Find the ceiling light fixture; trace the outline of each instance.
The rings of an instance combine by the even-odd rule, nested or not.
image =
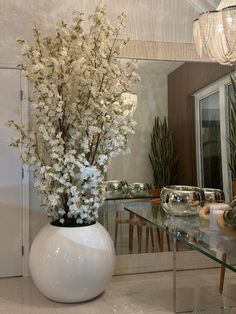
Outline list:
[[[222,0],[216,10],[203,13],[200,14],[198,19],[193,22],[193,35],[194,41],[198,55],[202,57],[204,51],[206,51],[210,59],[214,60],[221,64],[230,65],[235,64],[236,60],[236,0]]]

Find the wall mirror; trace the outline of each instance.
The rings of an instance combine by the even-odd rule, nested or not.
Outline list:
[[[178,163],[176,169],[176,184],[194,185],[224,189],[227,201],[231,196],[231,188],[230,175],[227,163],[228,153],[227,143],[228,125],[227,96],[230,85],[230,74],[233,70],[232,67],[219,65],[215,63],[150,60],[138,60],[138,67],[137,71],[141,79],[137,86],[132,90],[137,96],[138,102],[134,117],[137,122],[135,134],[130,137],[129,146],[131,150],[130,154],[122,156],[111,162],[108,172],[108,180],[124,180],[129,183],[142,182],[153,183],[153,176],[152,169],[148,156],[150,149],[150,139],[155,117],[159,116],[161,120],[166,116],[172,133],[175,153],[178,157]],[[156,229],[152,229],[143,222],[136,220],[131,221],[129,213],[122,211],[127,201],[121,200],[107,201],[105,205],[109,209],[104,217],[103,221],[115,242],[116,250],[118,255],[156,252],[171,250],[168,237],[164,234],[164,246],[160,249],[159,235]],[[188,248],[181,246],[178,250],[188,250]],[[134,228],[129,228],[131,223]],[[149,235],[147,240],[147,228]]]

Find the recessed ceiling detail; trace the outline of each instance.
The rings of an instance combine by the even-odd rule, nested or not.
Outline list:
[[[218,5],[220,1],[218,0],[187,0],[188,3],[191,4],[194,9],[200,13],[203,12],[208,11],[215,10]]]

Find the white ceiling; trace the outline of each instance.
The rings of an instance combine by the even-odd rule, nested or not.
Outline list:
[[[219,4],[220,0],[122,0],[102,0],[107,5],[110,19],[114,21],[117,15],[124,11],[128,14],[128,20],[127,31],[131,34],[133,39],[140,40],[186,43],[192,43],[192,22],[199,14],[199,12],[212,9]],[[62,18],[69,22],[73,11],[78,10],[88,15],[93,12],[96,5],[102,1],[98,0],[17,0],[0,0],[0,63],[6,63],[15,60],[18,53],[18,47],[15,41],[16,37],[21,36],[30,40],[32,37],[32,25],[36,20],[40,24],[44,34],[52,31],[57,20]]]

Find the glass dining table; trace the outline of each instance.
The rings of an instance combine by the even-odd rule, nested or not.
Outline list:
[[[168,233],[173,240],[173,309],[174,313],[178,313],[176,307],[176,276],[177,272],[176,265],[176,256],[177,258],[176,250],[178,241],[179,241],[187,245],[192,249],[198,251],[221,265],[220,293],[223,289],[225,267],[236,273],[236,231],[232,230],[231,234],[227,234],[218,227],[217,222],[212,220],[214,217],[210,219],[202,219],[198,216],[188,216],[182,217],[167,215],[163,209],[160,203],[156,202],[153,205],[150,201],[143,203],[137,203],[127,204],[125,207],[126,210],[146,221],[155,227],[164,232]]]

